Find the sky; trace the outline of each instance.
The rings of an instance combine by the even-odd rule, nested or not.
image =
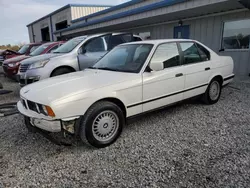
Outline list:
[[[13,44],[28,43],[29,41],[27,25],[32,22],[68,4],[72,4],[76,3],[81,4],[98,4],[113,5],[120,4],[129,0],[69,0],[0,0],[0,26],[1,24],[0,33],[0,45]]]

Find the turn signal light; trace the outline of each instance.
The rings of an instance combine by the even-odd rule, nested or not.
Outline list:
[[[55,114],[51,108],[52,107],[46,106],[45,107],[47,111],[48,116],[53,117],[55,117]]]

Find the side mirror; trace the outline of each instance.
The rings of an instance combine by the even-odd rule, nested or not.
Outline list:
[[[78,54],[85,54],[87,52],[86,49],[79,48],[81,49],[78,50]]]
[[[149,66],[151,70],[155,71],[159,71],[164,69],[163,62],[156,61],[154,62],[150,62]]]
[[[226,51],[224,49],[220,49],[219,52],[221,52]]]

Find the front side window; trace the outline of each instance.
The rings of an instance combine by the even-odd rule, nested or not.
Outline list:
[[[106,55],[95,64],[92,68],[97,69],[108,70],[112,71],[129,72],[136,73],[140,72],[140,71],[146,60],[153,46],[154,45],[148,44],[129,44],[127,45],[122,45],[115,48]]]
[[[158,62],[162,62],[164,64],[164,68],[167,68],[176,66],[180,65],[180,57],[177,45],[176,43],[165,43],[167,44],[162,44],[158,46],[155,52],[155,53],[152,58],[151,63]]]
[[[196,43],[190,42],[183,42],[181,43],[180,44],[181,48],[183,52],[184,59],[183,64],[188,64],[197,63],[202,61],[197,48],[195,44]]]
[[[224,24],[223,36],[222,43],[222,49],[249,49],[250,39],[250,19],[245,19],[247,20],[242,20],[226,22]]]
[[[101,52],[106,51],[106,50],[103,38],[102,37],[98,37],[98,38],[91,39],[88,43],[84,45],[84,48],[86,52]]]
[[[74,38],[65,43],[53,52],[54,53],[68,53],[72,51],[72,50],[76,48],[76,46],[85,40],[88,37],[76,37],[78,38]]]

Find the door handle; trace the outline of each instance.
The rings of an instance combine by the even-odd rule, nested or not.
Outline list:
[[[205,72],[206,71],[210,70],[210,67],[206,67],[208,68],[205,68]]]
[[[183,73],[178,73],[180,74],[176,74],[175,77],[179,77],[183,76]]]

